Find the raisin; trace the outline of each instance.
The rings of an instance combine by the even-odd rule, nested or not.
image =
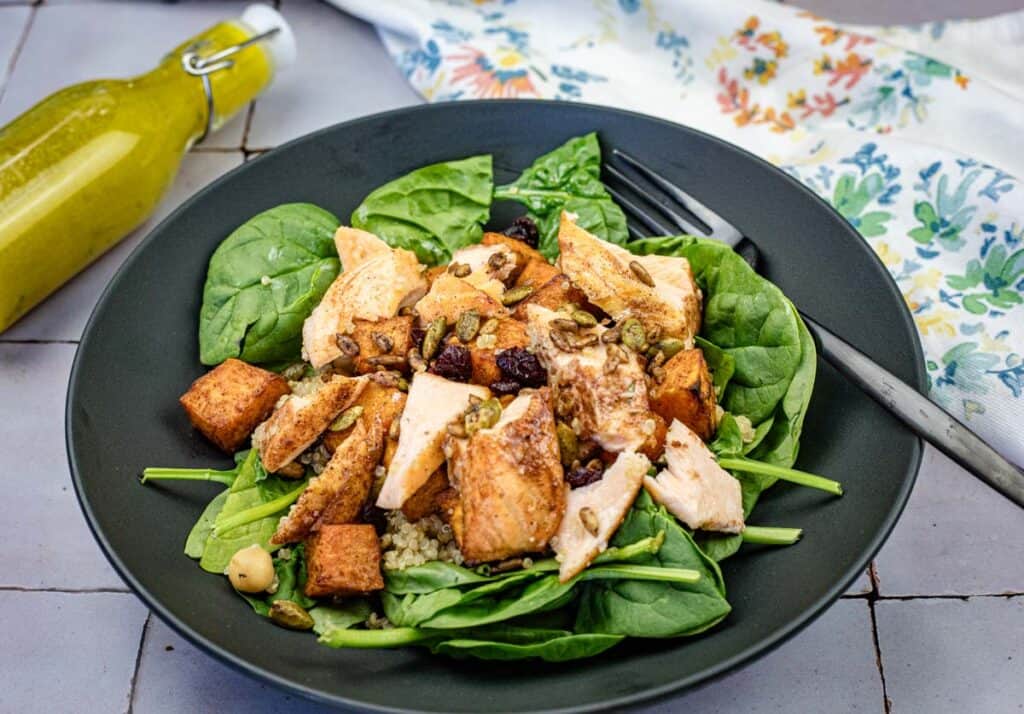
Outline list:
[[[387,522],[386,511],[369,502],[363,506],[361,513],[363,522],[373,526],[378,536],[384,535],[387,527]]]
[[[472,374],[472,367],[469,349],[461,345],[453,344],[448,344],[441,352],[429,370],[432,373],[452,381],[463,382],[468,382]]]
[[[417,350],[421,350],[426,333],[426,329],[415,325],[411,329],[411,337],[413,344]]]
[[[491,384],[490,388],[495,394],[502,395],[516,394],[521,390],[521,385],[517,382],[513,380],[500,380]]]
[[[536,355],[521,347],[512,347],[497,354],[496,362],[502,374],[502,381],[514,381],[525,387],[539,388],[547,384],[547,373]]]
[[[513,221],[512,225],[507,228],[503,233],[505,235],[521,241],[534,248],[537,248],[539,241],[539,231],[535,222],[527,216],[521,216]]]
[[[603,477],[604,469],[594,464],[588,464],[574,468],[567,469],[565,473],[565,479],[573,490],[600,481]]]

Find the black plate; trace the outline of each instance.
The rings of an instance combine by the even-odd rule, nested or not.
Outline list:
[[[224,580],[205,573],[182,553],[184,537],[217,487],[194,483],[142,488],[136,477],[147,465],[224,466],[228,460],[191,429],[176,399],[203,370],[197,359],[196,325],[207,261],[217,244],[248,217],[280,203],[309,200],[345,218],[369,190],[422,164],[492,152],[498,181],[508,180],[538,156],[572,136],[597,129],[606,147],[620,147],[651,163],[756,240],[764,255],[766,272],[796,303],[919,389],[925,385],[923,362],[914,327],[893,281],[869,248],[837,213],[784,173],[732,146],[684,127],[637,114],[576,104],[496,101],[423,106],[367,117],[310,134],[240,167],[197,194],[153,231],[114,277],[88,324],[71,375],[66,418],[68,451],[75,486],[89,524],[115,569],[156,614],[199,646],[243,670],[316,699],[382,710],[452,711],[587,710],[635,702],[691,686],[765,653],[819,615],[864,569],[893,526],[908,497],[920,461],[921,447],[916,436],[822,363],[802,440],[800,467],[842,480],[848,491],[842,500],[780,484],[765,496],[755,512],[754,523],[803,527],[806,536],[796,547],[744,552],[724,564],[732,615],[704,637],[666,641],[630,641],[599,658],[562,666],[454,661],[418,650],[331,651],[306,634],[286,631],[256,617]]]

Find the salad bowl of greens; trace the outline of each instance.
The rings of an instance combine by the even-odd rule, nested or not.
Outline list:
[[[124,266],[96,308],[76,359],[68,400],[68,445],[75,485],[90,525],[113,565],[153,611],[206,650],[251,673],[315,699],[382,710],[450,711],[589,710],[648,699],[713,677],[772,648],[818,615],[863,571],[905,505],[920,459],[920,443],[905,428],[816,359],[814,345],[789,301],[815,306],[815,315],[909,383],[923,384],[920,350],[899,293],[871,251],[839,215],[785,175],[735,148],[686,128],[625,112],[543,102],[484,102],[403,110],[339,125],[292,142],[240,168],[198,194],[156,229]],[[537,227],[537,250],[550,261],[559,253],[559,222],[568,213],[583,230],[634,255],[684,256],[704,297],[697,345],[711,369],[722,417],[710,448],[739,481],[747,534],[692,530],[642,490],[598,559],[574,579],[558,578],[558,562],[542,556],[508,570],[432,561],[384,570],[384,588],[368,598],[310,598],[305,546],[276,550],[269,544],[280,521],[314,475],[267,473],[255,449],[238,448],[234,462],[192,429],[176,403],[184,388],[213,365],[236,359],[269,371],[290,369],[302,358],[303,324],[344,269],[332,239],[340,223],[370,232],[427,266],[440,265],[525,213]],[[757,240],[766,260],[760,276],[725,246],[683,235],[631,240],[624,216],[600,182],[602,144],[638,154]],[[255,545],[274,551],[275,592],[239,595],[222,574],[240,550]],[[271,624],[280,599],[297,605],[318,637]],[[798,486],[808,471],[843,483],[844,497]],[[779,548],[792,537],[751,525],[784,526],[802,531],[802,541]],[[153,465],[174,466],[175,476],[153,472],[142,487],[137,477]]]

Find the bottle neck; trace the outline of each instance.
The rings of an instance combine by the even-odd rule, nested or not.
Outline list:
[[[257,42],[232,55],[228,66],[211,71],[204,76],[191,75],[184,67],[182,57],[191,51],[203,58],[249,40],[255,33],[239,22],[227,21],[215,25],[172,50],[154,70],[133,80],[142,88],[146,88],[175,104],[184,103],[191,111],[180,115],[189,145],[204,136],[209,128],[210,132],[218,129],[241,110],[271,83],[274,72],[273,60],[266,48]],[[207,96],[208,92],[212,100],[212,105]]]

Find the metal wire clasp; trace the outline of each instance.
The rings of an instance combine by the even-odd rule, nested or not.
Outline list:
[[[202,56],[199,52],[206,43],[202,42],[189,46],[181,56],[182,67],[186,73],[200,78],[205,94],[207,110],[207,121],[202,135],[194,143],[201,143],[212,131],[215,113],[214,100],[212,86],[209,75],[214,72],[232,67],[235,63],[230,57],[252,45],[271,37],[279,32],[280,28],[275,27],[256,35],[240,43],[227,47],[208,56]]]

